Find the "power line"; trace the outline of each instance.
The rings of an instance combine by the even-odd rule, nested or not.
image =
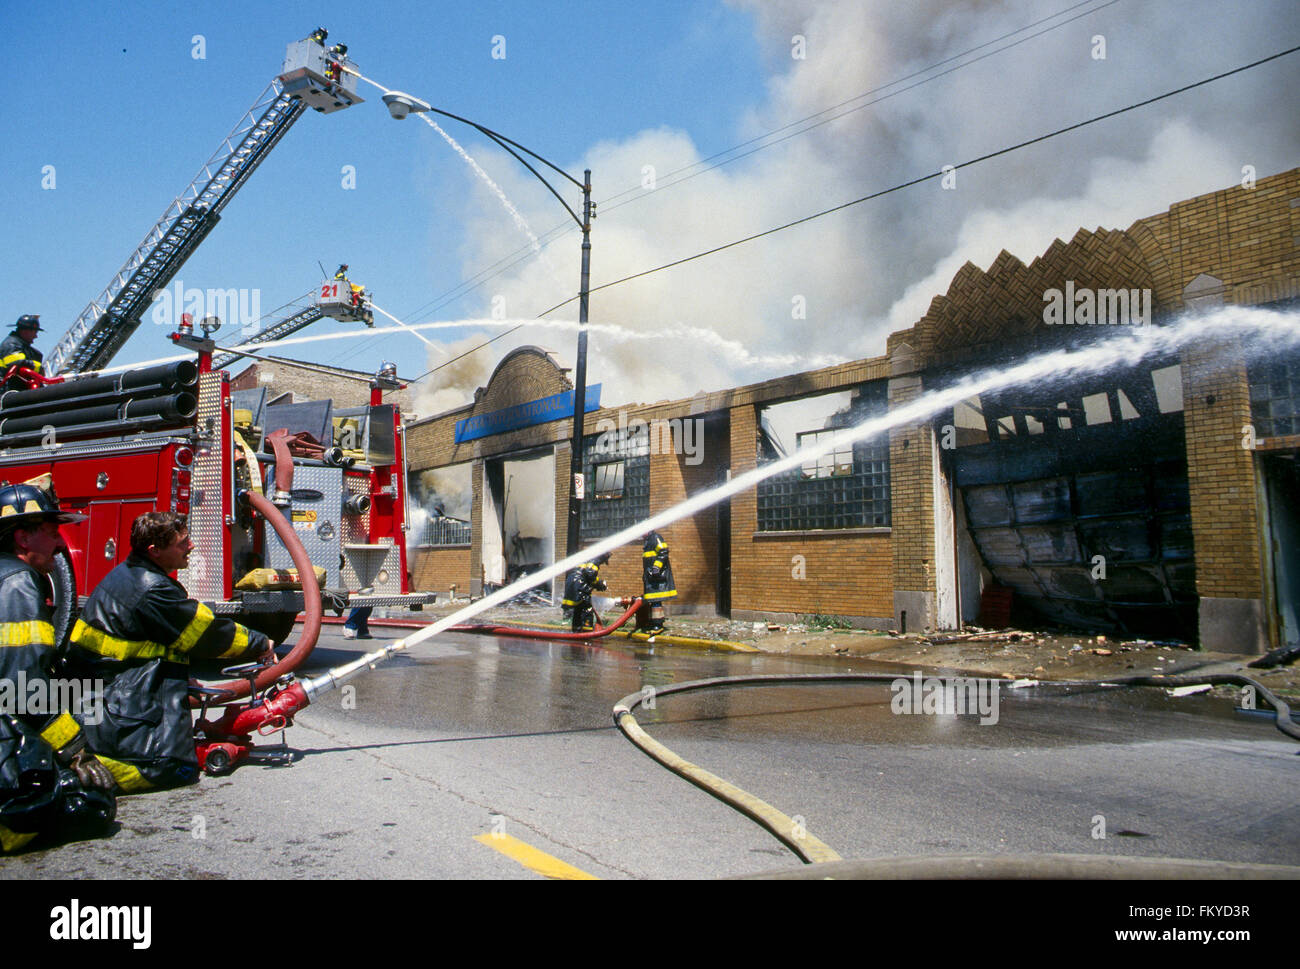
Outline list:
[[[777,134],[934,70],[966,56],[1095,2],[1097,0],[1082,0],[1070,6],[906,75],[721,151],[666,174],[666,178],[685,172]],[[657,191],[668,188],[782,142],[851,113],[873,105],[1050,32],[1121,1],[1107,0],[1101,4],[1036,33],[962,63],[918,82],[809,125],[782,137],[663,185]],[[428,309],[432,312],[468,294],[489,280],[532,258],[534,249],[529,245],[516,250],[441,295],[405,315],[414,316]],[[654,193],[642,193],[624,202],[608,204],[639,191],[641,186],[634,186],[597,202],[608,211]],[[573,227],[567,222],[556,225],[538,238],[543,248],[570,231]]]
[[[1299,51],[1300,44],[1272,55],[1167,92],[962,162],[945,169],[918,177],[786,223],[680,259],[591,288],[592,293],[723,251],[808,222],[861,203],[882,197],[942,176],[947,172],[969,167],[1113,117],[1117,116],[1254,68]],[[419,380],[521,328],[525,325],[521,324],[420,375],[414,379]],[[538,314],[538,319],[580,298],[575,295]]]
[[[592,293],[670,268],[741,245],[867,201],[873,200],[942,176],[948,172],[972,166],[1087,126],[1137,109],[1262,65],[1300,50],[1299,45],[1256,61],[1138,102],[997,150],[923,176],[918,177],[749,236],[640,272],[590,288]],[[540,318],[578,299],[576,295],[538,314]]]
[[[959,64],[909,85],[815,122],[779,138],[658,187],[654,191],[660,191],[738,160],[855,112],[901,94],[1043,35],[1121,1],[1108,0],[1100,5],[1038,32]],[[697,162],[667,174],[666,179],[791,128],[926,73],[969,54],[1069,12],[1094,0],[1085,0],[1073,6],[905,76],[846,100],[814,114],[790,123]],[[636,186],[601,202],[607,211],[649,196],[650,192],[637,195]],[[626,195],[633,195],[626,201],[611,206],[606,203]]]

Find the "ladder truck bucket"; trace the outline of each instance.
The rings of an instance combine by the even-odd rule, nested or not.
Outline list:
[[[315,303],[317,312],[324,317],[328,317],[341,322],[363,322],[368,326],[373,325],[374,317],[370,302],[369,294],[364,291],[355,294],[352,283],[345,279],[337,279],[323,282],[317,292]]]
[[[348,71],[356,67],[345,54],[331,53],[324,45],[309,38],[288,45],[282,71],[279,80],[285,94],[297,97],[320,113],[331,113],[363,102],[364,98],[357,93],[357,75]]]

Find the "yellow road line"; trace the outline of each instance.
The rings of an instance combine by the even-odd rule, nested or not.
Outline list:
[[[475,840],[496,850],[523,866],[548,878],[560,880],[598,880],[597,877],[570,865],[511,836],[500,833],[488,833],[475,836]]]

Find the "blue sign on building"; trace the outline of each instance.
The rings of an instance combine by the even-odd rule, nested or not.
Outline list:
[[[574,410],[574,392],[570,390],[544,398],[468,418],[457,422],[455,426],[455,443],[460,443],[514,430],[571,417]],[[584,405],[584,414],[599,409],[601,384],[587,387]]]

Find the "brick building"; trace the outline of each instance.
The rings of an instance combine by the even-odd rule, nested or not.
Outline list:
[[[831,615],[871,628],[953,628],[975,619],[992,586],[1011,589],[1016,621],[1198,640],[1206,647],[1253,653],[1300,637],[1300,356],[1250,355],[1244,347],[1207,344],[1092,377],[1050,378],[957,404],[952,410],[788,472],[665,529],[680,594],[673,610],[717,611],[738,618]],[[1294,307],[1300,302],[1300,168],[1173,205],[1124,229],[1081,230],[1026,264],[1004,251],[986,271],[968,263],[914,326],[890,335],[885,355],[676,401],[593,410],[586,419],[584,545],[825,434],[907,404],[972,372],[1106,337],[1107,327],[1048,326],[1047,308],[1063,294],[1097,293],[1093,313],[1122,310],[1135,322],[1161,324],[1188,310],[1225,304]],[[570,421],[563,416],[568,374],[545,350],[528,346],[509,353],[465,407],[411,423],[407,437],[414,493],[444,506],[410,548],[416,584],[421,588],[477,591],[554,560],[566,537]],[[614,594],[640,590],[640,546],[619,548],[606,572]]]

